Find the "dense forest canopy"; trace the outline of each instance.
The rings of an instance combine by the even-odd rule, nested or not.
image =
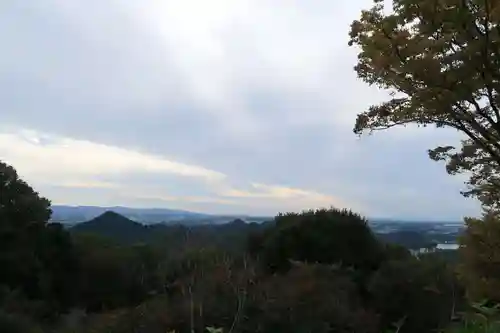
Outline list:
[[[2,332],[164,332],[172,330],[179,332],[202,332],[208,327],[221,328],[225,331],[242,332],[310,331],[319,332],[381,332],[399,327],[399,332],[419,333],[447,327],[460,312],[467,309],[464,289],[454,272],[455,263],[436,253],[416,256],[400,245],[385,243],[371,231],[365,218],[348,210],[327,209],[281,214],[267,224],[246,223],[240,220],[225,225],[192,227],[176,226],[144,226],[110,211],[93,220],[68,230],[58,223],[47,223],[50,216],[50,203],[19,178],[12,167],[1,163],[2,186],[9,191],[2,191],[0,234],[10,241],[1,243],[0,259],[4,269],[0,277],[0,328]],[[20,215],[18,207],[29,210]]]

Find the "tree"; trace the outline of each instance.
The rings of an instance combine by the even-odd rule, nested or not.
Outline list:
[[[429,150],[431,159],[447,161],[447,173],[454,174],[464,172],[471,173],[464,196],[476,196],[487,208],[500,208],[500,2],[491,0],[393,0],[393,12],[386,13],[382,0],[374,0],[374,6],[369,10],[363,11],[360,19],[352,22],[349,44],[359,46],[358,63],[355,68],[359,77],[368,83],[390,91],[392,95],[391,99],[378,105],[374,105],[357,117],[354,132],[358,134],[368,131],[382,130],[401,125],[414,124],[421,126],[433,125],[439,128],[453,128],[466,135],[460,147],[444,146]]]
[[[40,262],[37,256],[35,245],[40,233],[45,227],[51,214],[50,203],[47,199],[41,197],[26,183],[20,179],[15,169],[7,164],[0,162],[0,267],[2,267],[2,274],[0,274],[0,285],[5,285],[11,288],[21,287],[29,296],[34,296],[39,292],[37,277],[37,273],[40,269]]]
[[[466,223],[467,227],[464,233],[460,239],[461,248],[459,249],[461,261],[459,268],[460,278],[467,287],[468,297],[474,301],[480,301],[487,299],[495,303],[500,303],[500,223],[499,216],[492,213],[487,213],[483,219],[467,218]]]
[[[58,311],[69,307],[74,301],[74,286],[72,286],[78,274],[77,265],[72,243],[68,233],[58,224],[48,224],[51,214],[50,201],[40,196],[27,183],[20,179],[15,169],[7,164],[0,162],[0,288],[8,291],[0,297],[1,306],[17,309],[22,308],[21,312],[31,312],[32,316],[46,317],[55,315]]]
[[[20,179],[15,169],[11,166],[0,161],[0,222],[5,228],[10,224],[15,224],[20,227],[27,227],[31,224],[45,225],[48,221],[51,215],[50,202],[48,199],[41,197],[27,183]]]
[[[114,243],[103,237],[90,234],[80,234],[74,238],[81,269],[78,288],[79,294],[79,305],[91,313],[136,304],[145,298],[149,288],[148,284],[150,275],[145,269],[146,262],[142,262],[137,248],[128,247]]]
[[[260,240],[254,238],[254,242],[259,241],[262,245],[252,244],[253,249],[259,251],[258,255],[270,271],[286,271],[291,265],[290,260],[300,261],[312,263],[338,264],[344,267],[350,267],[362,271],[370,271],[377,268],[384,255],[384,248],[378,241],[367,225],[367,220],[349,210],[322,209],[307,211],[299,214],[291,213],[278,215],[275,219],[275,226],[269,228]]]
[[[77,286],[79,282],[80,274],[80,261],[75,247],[69,233],[64,228],[60,223],[49,223],[39,235],[35,250],[43,267],[38,277],[38,280],[41,288],[39,297],[57,302],[56,306],[61,310],[69,309],[77,301],[78,293]]]
[[[379,332],[378,327],[378,316],[372,311],[364,307],[363,300],[359,294],[357,286],[351,279],[348,273],[334,266],[317,264],[294,263],[287,274],[273,275],[261,280],[250,295],[248,310],[244,324],[247,328],[244,332],[325,332],[354,333],[358,332],[369,333]]]
[[[463,300],[462,292],[458,285],[453,270],[441,259],[429,256],[420,258],[410,258],[402,260],[392,260],[385,262],[372,277],[368,288],[370,292],[372,304],[380,315],[381,326],[386,329],[391,328],[395,323],[400,322],[399,333],[416,333],[433,331],[447,326],[457,313],[462,310]]]

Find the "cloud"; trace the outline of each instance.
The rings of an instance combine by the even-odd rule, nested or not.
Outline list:
[[[339,208],[348,208],[358,211],[362,209],[358,204],[352,202],[348,203],[337,197],[309,190],[276,185],[271,185],[255,183],[251,183],[246,189],[241,189],[231,188],[218,192],[220,196],[249,202],[256,207],[277,207],[279,211],[283,212],[290,211],[300,211],[310,209],[334,207]]]
[[[79,189],[117,189],[121,187],[117,184],[116,184],[108,182],[89,180],[87,180],[83,182],[82,181],[78,182],[79,181],[63,181],[59,183],[55,184],[56,185],[60,187],[66,188]]]
[[[33,130],[0,132],[0,143],[1,159],[15,166],[22,177],[42,188],[63,189],[68,193],[72,191],[93,190],[105,191],[109,194],[145,202],[167,202],[185,205],[195,204],[238,205],[248,211],[265,208],[265,212],[271,212],[280,207],[294,210],[301,209],[304,204],[314,207],[335,204],[338,200],[330,196],[300,189],[254,183],[246,185],[258,192],[251,192],[233,187],[230,179],[222,173],[199,166],[185,164],[160,157],[126,149],[80,140],[48,134],[43,134]],[[178,187],[170,187],[175,182],[189,185],[189,195],[183,194]],[[154,175],[152,183],[147,180],[150,174]],[[190,184],[184,179],[191,179]],[[265,205],[260,199],[265,199]]]
[[[159,157],[121,148],[80,140],[49,135],[40,135],[36,132],[31,130],[24,130],[17,134],[0,134],[0,149],[6,161],[10,161],[29,177],[42,177],[53,176],[58,177],[72,174],[86,177],[106,174],[129,173],[138,171],[148,173],[148,172],[174,174],[189,177],[196,177],[208,181],[215,181],[225,178],[224,174],[201,167],[176,162]],[[42,140],[46,143],[41,144]]]
[[[260,184],[256,183],[250,183],[251,190],[247,190],[229,189],[218,194],[226,197],[239,198],[265,199],[282,200],[287,200],[291,199],[313,201],[317,204],[330,205],[338,203],[341,201],[331,196],[306,190],[281,186]]]

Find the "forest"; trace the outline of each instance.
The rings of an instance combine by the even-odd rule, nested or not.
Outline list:
[[[200,332],[213,331],[234,332],[433,332],[468,323],[475,326],[495,325],[496,315],[491,303],[472,303],[470,297],[480,301],[485,291],[489,293],[495,280],[477,284],[473,275],[437,252],[415,256],[402,246],[384,242],[375,236],[364,217],[348,210],[326,209],[280,214],[267,224],[247,224],[240,220],[226,225],[194,227],[169,226],[168,232],[154,231],[162,237],[140,239],[132,240],[120,236],[120,227],[136,227],[135,223],[116,213],[108,212],[79,228],[74,227],[68,230],[58,223],[49,223],[50,203],[20,178],[12,166],[0,162],[0,261],[2,269],[0,276],[0,331],[7,333],[36,332],[73,333]],[[464,239],[472,245],[477,234],[466,234]],[[106,231],[115,230],[117,234],[102,234]],[[483,262],[485,269],[493,263]]]

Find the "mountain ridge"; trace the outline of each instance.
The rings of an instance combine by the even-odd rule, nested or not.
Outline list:
[[[246,246],[246,238],[253,231],[259,230],[272,224],[272,222],[264,223],[248,223],[240,219],[236,219],[227,223],[215,224],[194,224],[190,225],[180,224],[167,224],[163,223],[155,224],[143,224],[131,220],[113,211],[107,211],[102,214],[88,221],[75,224],[68,229],[74,235],[94,235],[121,244],[130,244],[147,243],[154,244],[160,242],[174,244],[179,248],[186,245],[186,241],[192,240],[196,239],[196,243],[205,247],[209,247],[215,244],[233,244],[229,247],[236,247],[240,248]]]
[[[57,222],[70,225],[88,221],[108,211],[112,211],[121,215],[133,221],[145,224],[152,224],[165,223],[170,224],[174,223],[189,224],[217,224],[226,223],[237,219],[241,219],[247,222],[261,222],[272,219],[272,217],[257,216],[253,216],[241,214],[229,215],[222,215],[193,212],[185,210],[164,208],[136,208],[121,206],[80,206],[58,205],[53,205],[52,208],[53,213],[51,218],[51,222]]]

